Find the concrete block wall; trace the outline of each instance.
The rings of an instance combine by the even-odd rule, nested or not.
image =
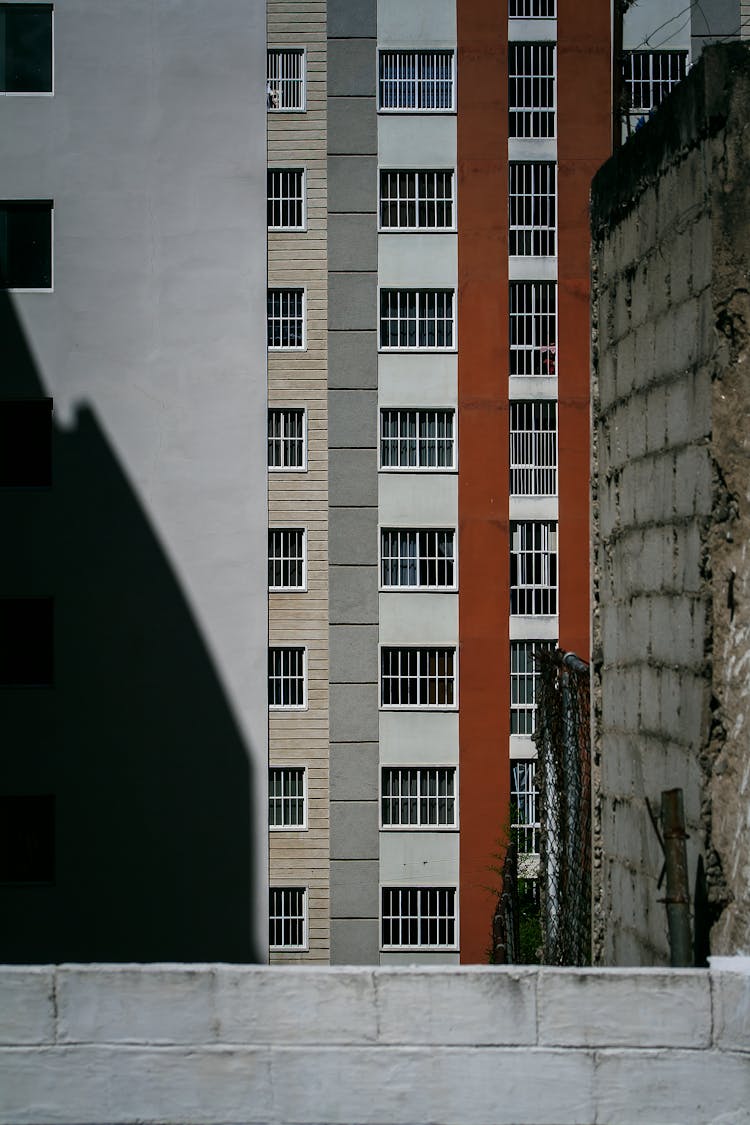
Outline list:
[[[742,1125],[750,1120],[750,963],[746,959],[720,959],[712,970],[562,970],[545,968],[435,967],[402,969],[204,966],[53,966],[0,968],[0,1123],[58,1125],[151,1122],[191,1125],[299,1122],[351,1125],[494,1122],[500,1125],[590,1125],[594,1122],[648,1125]]]
[[[661,790],[680,787],[684,790],[691,894],[698,905],[693,918],[698,961],[710,952],[729,953],[750,948],[747,806],[750,784],[745,763],[750,683],[745,665],[750,632],[747,595],[750,582],[745,548],[748,526],[748,332],[746,280],[750,256],[749,193],[746,171],[750,150],[744,129],[750,104],[750,56],[745,46],[708,47],[703,60],[648,124],[598,173],[593,186],[593,464],[595,789],[595,958],[607,964],[656,964],[669,962],[665,911],[657,884],[663,860],[646,804],[658,811]]]

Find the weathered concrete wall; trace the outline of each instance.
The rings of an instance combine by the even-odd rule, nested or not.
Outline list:
[[[750,963],[745,959],[717,965],[712,971],[502,969],[485,967],[388,969],[250,968],[231,966],[54,966],[0,969],[0,1123],[57,1125],[114,1122],[245,1123],[444,1123],[556,1125],[599,1122],[747,1125],[750,1100]]]
[[[750,242],[747,120],[750,113],[750,52],[740,45],[711,49],[651,122],[596,175],[593,191],[594,632],[596,797],[595,956],[606,964],[659,964],[668,960],[666,917],[657,883],[663,860],[646,804],[658,811],[662,789],[684,789],[698,957],[705,956],[711,924],[711,953],[750,949],[750,847],[747,730],[750,719],[750,571],[748,564],[750,453],[748,347]]]

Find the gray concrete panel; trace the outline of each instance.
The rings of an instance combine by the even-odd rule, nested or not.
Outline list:
[[[345,273],[329,273],[329,329],[341,331],[375,329],[377,321],[377,286],[375,273]]]
[[[352,154],[356,155],[373,154],[377,151],[377,120],[373,98],[338,97],[328,100],[328,150],[330,154],[339,155]]]
[[[358,918],[377,918],[379,914],[378,889],[379,876],[377,859],[340,860],[331,861],[331,918],[341,917]]]
[[[373,508],[359,508],[336,508],[329,526],[329,562],[333,567],[337,564],[350,565],[359,564],[372,566],[378,555],[377,509]]]
[[[329,0],[328,7],[328,38],[375,37],[377,33],[377,7],[376,0]]]
[[[369,919],[333,918],[331,922],[331,965],[341,964],[362,965],[379,964],[379,922],[377,918]]]
[[[357,685],[330,684],[330,735],[332,743],[376,742],[378,738],[378,692],[376,684]]]
[[[376,448],[378,438],[377,391],[366,392],[359,390],[336,390],[329,392],[329,449],[352,448]]]
[[[329,215],[333,213],[355,213],[368,212],[375,213],[377,206],[377,161],[375,156],[351,156],[331,156],[328,161],[328,203]]]
[[[332,625],[330,629],[330,683],[376,683],[378,674],[378,625]]]
[[[329,369],[329,388],[340,389],[352,389],[377,388],[378,352],[376,331],[355,331],[343,332],[331,331],[328,335]]]
[[[371,743],[335,743],[330,747],[331,756],[330,760],[331,780],[330,796],[332,802],[373,800],[378,792],[379,747],[375,741]]]
[[[377,232],[374,214],[364,214],[346,215],[338,214],[329,216],[328,253],[329,270],[333,272],[344,271],[377,271],[378,265]]]
[[[362,801],[335,802],[335,815],[332,819],[331,830],[331,860],[377,860],[379,853],[378,801],[371,799]],[[369,870],[368,875],[372,877],[373,871]],[[372,795],[377,796],[377,789]]]
[[[363,449],[337,449],[331,451],[329,467],[330,478],[329,489],[329,500],[331,507],[344,506],[378,506],[377,458],[375,446]]]
[[[376,623],[378,619],[378,593],[377,582],[378,572],[376,564],[371,566],[338,566],[330,568],[330,620],[332,624],[365,624]]]
[[[352,96],[375,97],[376,89],[376,71],[377,65],[375,39],[332,39],[328,45],[328,97],[343,96]]]

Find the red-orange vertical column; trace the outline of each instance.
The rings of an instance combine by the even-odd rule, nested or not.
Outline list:
[[[460,912],[461,962],[486,962],[494,903],[487,886],[496,881],[490,870],[507,828],[509,801],[509,651],[508,434],[507,77],[507,5],[480,0],[457,0],[458,302],[459,509],[460,773]]]
[[[610,0],[594,0],[582,5],[579,0],[558,0],[558,335],[559,521],[558,544],[560,563],[559,626],[560,646],[588,660],[590,644],[589,569],[590,378],[589,249],[589,192],[592,176],[611,152],[611,119]]]

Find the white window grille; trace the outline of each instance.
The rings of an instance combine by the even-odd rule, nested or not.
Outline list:
[[[305,349],[304,316],[304,288],[275,288],[268,290],[267,306],[268,326],[268,349],[291,350]]]
[[[269,945],[271,949],[282,950],[307,949],[307,890],[303,887],[269,887]]]
[[[431,290],[411,289],[382,289],[380,295],[380,346],[382,350],[429,350],[452,349],[454,345],[454,291],[446,289]]]
[[[436,589],[455,589],[454,549],[455,529],[387,529],[381,529],[381,584],[385,588]]]
[[[517,138],[551,138],[555,136],[556,81],[555,70],[555,45],[550,43],[532,43],[510,42],[509,47],[509,87],[509,136]]]
[[[439,768],[383,768],[381,775],[381,814],[383,827],[422,828],[456,827],[456,816],[455,767]]]
[[[551,162],[509,162],[509,254],[523,256],[548,256],[556,254],[556,165]]]
[[[456,702],[455,677],[455,648],[382,647],[381,652],[381,706],[386,707],[417,708],[453,708]]]
[[[535,732],[536,706],[539,688],[539,670],[535,658],[535,652],[553,649],[554,643],[548,641],[529,640],[525,641],[512,641],[510,647],[510,694],[511,698],[510,717],[510,735],[530,735]]]
[[[557,406],[554,401],[537,400],[533,401],[510,401],[510,493],[514,496],[555,496],[557,492]]]
[[[272,48],[267,50],[267,85],[266,89],[267,107],[268,111],[303,111],[305,107],[305,54],[303,48]]]
[[[530,19],[537,19],[556,18],[556,0],[509,0],[509,18]]]
[[[403,171],[399,170],[381,170],[380,175],[380,224],[382,230],[451,230],[454,225],[454,170]]]
[[[532,759],[512,761],[511,766],[511,837],[516,843],[519,855],[539,854],[540,827],[538,801],[538,792],[535,782],[536,762]]]
[[[306,537],[304,528],[270,528],[268,534],[268,570],[269,590],[303,590],[306,584]]]
[[[382,887],[382,948],[455,948],[456,941],[455,887]]]
[[[306,704],[305,681],[305,647],[271,647],[268,653],[268,688],[269,706],[274,709],[285,709],[304,708]]]
[[[306,466],[306,439],[305,410],[301,408],[273,408],[268,411],[268,467],[272,470],[304,470]]]
[[[519,281],[509,283],[509,327],[510,355],[509,371],[511,376],[555,376],[557,371],[556,322],[556,306],[557,286],[555,282],[537,281]]]
[[[510,558],[510,611],[512,615],[555,615],[557,610],[557,522],[530,521],[514,522],[510,526],[511,549]]]
[[[379,110],[403,110],[423,112],[441,112],[452,111],[454,107],[454,54],[452,50],[425,51],[419,50],[398,50],[394,51],[381,51],[379,55]]]
[[[305,174],[303,168],[269,168],[267,172],[267,221],[269,230],[302,230],[305,226]]]
[[[380,464],[382,469],[394,469],[424,471],[452,470],[455,466],[454,410],[428,409],[405,410],[395,409],[382,409],[380,415]]]
[[[679,81],[686,76],[688,51],[632,51],[624,53],[623,66],[623,74],[627,106],[631,117],[647,114],[659,105]]]
[[[273,829],[304,829],[306,825],[305,804],[305,767],[270,767],[269,772],[269,827]]]

